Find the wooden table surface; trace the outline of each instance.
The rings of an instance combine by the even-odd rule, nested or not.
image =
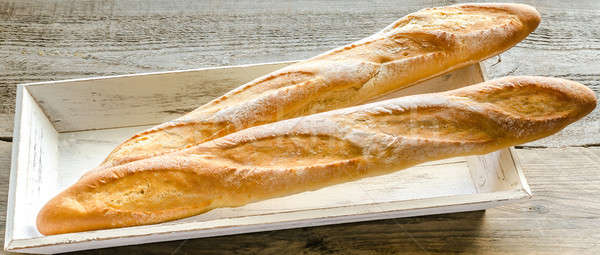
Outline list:
[[[316,2],[258,1],[223,2],[219,1],[165,0],[38,1],[24,0],[16,1],[0,0],[0,222],[0,230],[3,237],[6,206],[16,84],[27,82],[228,65],[303,59],[369,35],[408,13],[427,7],[451,4],[459,1],[335,1]],[[382,254],[413,253],[426,254],[454,252],[479,253],[562,254],[600,254],[600,112],[598,108],[587,117],[554,136],[522,146],[517,150],[534,196],[531,200],[485,211],[396,219],[169,242],[86,251],[87,254],[146,254],[150,253],[191,254],[253,254],[257,253],[278,254]],[[485,62],[490,78],[512,75],[539,75],[561,77],[581,82],[600,94],[600,1],[522,1],[537,7],[542,15],[542,23],[536,31],[514,48]]]

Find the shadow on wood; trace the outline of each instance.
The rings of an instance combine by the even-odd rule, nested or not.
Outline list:
[[[433,252],[451,252],[472,251],[473,238],[478,236],[485,215],[485,211],[470,212],[403,218],[325,226],[216,237],[149,244],[110,248],[75,253],[78,254],[204,254],[334,254],[387,254]]]

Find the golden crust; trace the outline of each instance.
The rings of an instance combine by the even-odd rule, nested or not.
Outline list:
[[[338,48],[256,79],[242,86],[180,118],[137,134],[117,147],[107,158],[99,168],[114,166],[186,148],[250,127],[282,120],[360,104],[415,83],[490,57],[508,49],[523,39],[536,28],[540,21],[539,13],[532,7],[520,4],[467,4],[425,9],[404,17],[374,35],[349,45]]]
[[[575,82],[561,79],[540,77],[508,77],[446,92],[405,97],[286,120],[246,129],[176,152],[91,172],[45,205],[38,215],[37,224],[39,231],[45,235],[157,223],[195,215],[215,208],[240,206],[255,201],[293,194],[370,176],[385,174],[428,161],[451,157],[487,153],[501,148],[534,140],[554,133],[592,111],[596,105],[596,97],[590,89]]]

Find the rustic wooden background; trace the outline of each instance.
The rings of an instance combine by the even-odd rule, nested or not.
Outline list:
[[[0,0],[0,222],[1,237],[4,227],[16,85],[21,83],[73,78],[302,59],[367,36],[404,15],[424,7],[453,4],[460,1],[265,1],[248,0],[235,2],[178,0],[117,0],[85,1],[69,0],[40,1],[24,0],[16,1]],[[462,213],[358,223],[179,241],[87,251],[86,254],[147,254],[151,253],[192,254],[259,254],[319,254],[323,253],[350,254],[443,253],[447,252],[490,253],[600,254],[600,118],[600,110],[596,109],[592,114],[555,136],[520,147],[518,152],[523,161],[523,168],[534,193],[534,198],[526,202],[477,212]],[[581,82],[600,94],[600,1],[552,1],[522,1],[538,8],[542,15],[542,23],[538,29],[520,44],[500,56],[485,61],[490,78],[511,75],[539,75],[561,77]]]

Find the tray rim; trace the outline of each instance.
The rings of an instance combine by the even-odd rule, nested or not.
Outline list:
[[[525,177],[520,157],[518,155],[515,150],[516,150],[514,146],[512,146],[507,148],[514,164],[517,175],[519,178],[520,184],[523,191],[527,194],[528,198],[530,198],[534,195]]]
[[[10,250],[10,247],[13,240],[14,217],[16,194],[15,195],[16,189],[17,171],[19,163],[17,159],[20,146],[20,129],[19,124],[21,123],[23,94],[24,86],[17,86],[16,105],[13,129],[13,142],[11,150],[11,164],[9,176],[9,185],[7,206],[6,221],[5,225],[4,250]]]
[[[97,76],[81,78],[68,79],[52,81],[33,82],[17,84],[18,87],[23,87],[45,85],[67,83],[73,82],[88,81],[109,79],[116,78],[121,78],[141,76],[157,75],[168,74],[173,74],[180,73],[201,71],[226,69],[235,68],[241,68],[272,65],[293,64],[302,60],[289,60],[287,61],[282,61],[259,63],[246,64],[236,65],[214,66],[197,68],[166,71],[149,72],[115,75],[101,76]]]
[[[197,232],[197,236],[188,238],[197,238],[259,232],[269,230],[289,229],[289,227],[280,228],[279,226],[288,224],[292,226],[297,225],[305,227],[331,224],[328,220],[334,221],[338,224],[395,218],[403,214],[411,216],[441,214],[455,211],[456,210],[441,211],[437,213],[427,214],[420,214],[414,212],[456,207],[464,207],[464,211],[471,211],[472,207],[480,205],[481,209],[488,208],[489,204],[499,205],[529,199],[532,195],[525,188],[487,193],[446,196],[409,200],[414,203],[428,204],[432,200],[449,200],[449,198],[458,198],[468,200],[461,203],[451,203],[408,209],[403,209],[375,212],[368,212],[356,215],[365,217],[350,219],[355,215],[343,215],[315,217],[307,219],[300,219],[272,222],[268,225],[274,228],[258,229],[251,229],[252,227],[265,225],[262,223],[243,224],[232,226],[226,226],[207,228],[194,226],[220,221],[234,219],[239,222],[248,219],[265,217],[269,214],[213,220],[205,222],[193,222],[168,225],[148,225],[123,228],[119,228],[120,231],[132,232],[130,235],[110,236],[111,229],[46,236],[26,239],[15,239],[10,241],[6,249],[10,251],[23,251],[27,249],[33,249],[60,245],[73,244],[131,238],[131,239],[180,233],[193,233]],[[379,205],[390,205],[406,203],[408,201],[391,201],[393,202],[377,203]],[[242,230],[213,235],[219,231],[229,229],[242,229]],[[301,222],[316,219],[322,220],[315,224],[308,225]],[[281,213],[276,214],[294,214],[307,212],[312,210],[305,210]],[[144,233],[133,233],[145,227]],[[348,206],[326,208],[336,210]],[[159,241],[179,240],[175,239],[163,239]],[[499,197],[491,200],[486,197]],[[364,207],[374,205],[365,203]],[[98,233],[106,235],[98,237]],[[348,219],[340,221],[340,219]]]

